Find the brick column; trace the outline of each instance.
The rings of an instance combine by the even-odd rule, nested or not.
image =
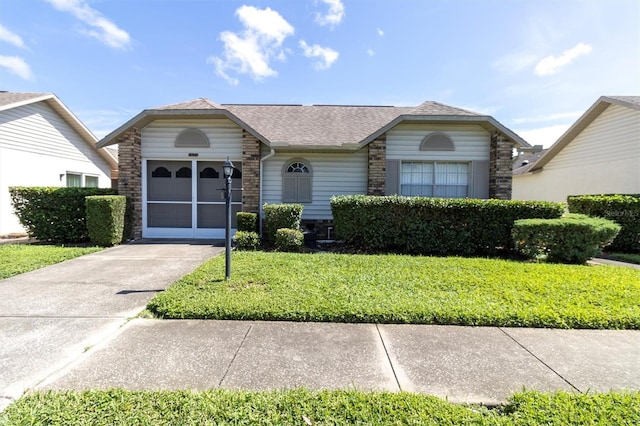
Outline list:
[[[498,132],[494,132],[491,136],[490,153],[490,165],[489,197],[497,199],[510,200],[512,193],[512,155],[513,143],[508,140],[504,135]]]
[[[260,142],[252,135],[243,129],[242,146],[243,155],[242,160],[242,195],[243,205],[242,210],[246,212],[259,213],[260,191],[260,163],[261,155]]]
[[[386,135],[382,135],[368,145],[368,172],[367,195],[385,195],[386,177]]]
[[[141,150],[141,133],[139,129],[135,128],[131,128],[118,139],[119,176],[118,183],[118,193],[129,197],[132,204],[132,225],[131,236],[134,240],[142,238],[142,173]]]

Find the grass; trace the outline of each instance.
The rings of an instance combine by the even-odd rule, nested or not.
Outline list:
[[[0,279],[6,278],[67,260],[87,254],[102,250],[102,248],[96,247],[68,247],[48,245],[8,244],[4,244],[0,246]]]
[[[506,405],[491,410],[485,407],[453,404],[433,396],[407,393],[344,391],[312,391],[301,389],[282,391],[238,391],[224,390],[190,391],[126,391],[114,389],[105,391],[48,391],[29,394],[11,405],[0,416],[0,424],[8,426],[41,424],[56,425],[70,424],[79,425],[337,425],[349,424],[374,425],[441,425],[445,424],[468,425],[573,425],[596,424],[636,425],[640,423],[640,392],[594,394],[542,393],[527,391],[513,395]]]
[[[636,264],[640,264],[640,254],[618,253],[606,253],[604,257],[608,259],[616,260],[624,262]]]
[[[640,329],[640,271],[619,267],[540,264],[491,259],[419,257],[391,255],[302,254],[252,252],[234,252],[232,258],[232,279],[224,281],[224,257],[215,257],[156,297],[147,306],[158,317],[181,318],[355,322],[440,324],[530,327]]]

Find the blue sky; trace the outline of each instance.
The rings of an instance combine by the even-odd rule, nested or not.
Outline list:
[[[515,1],[453,0],[245,0],[0,0],[0,90],[55,93],[100,139],[143,109],[204,97],[218,103],[349,104],[409,106],[431,100],[491,115],[533,144],[551,145],[600,95],[640,95],[640,0],[519,0]]]

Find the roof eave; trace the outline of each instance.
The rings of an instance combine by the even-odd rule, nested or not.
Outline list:
[[[428,122],[431,124],[448,124],[453,122],[457,123],[484,124],[488,125],[488,130],[498,130],[509,138],[518,147],[532,147],[525,140],[490,116],[486,116],[472,115],[468,116],[460,115],[401,115],[386,125],[370,135],[359,143],[360,148],[365,146],[400,123],[414,121]]]
[[[117,144],[120,137],[130,129],[134,127],[142,129],[155,120],[160,119],[183,118],[191,119],[198,118],[226,117],[242,128],[246,130],[260,141],[270,146],[270,142],[262,135],[256,131],[250,126],[228,110],[224,109],[215,109],[207,110],[199,109],[187,110],[183,109],[171,110],[160,110],[148,109],[141,112],[131,119],[107,135],[98,142],[97,146],[101,148],[112,145]]]
[[[542,168],[579,134],[613,103],[618,103],[613,101],[617,101],[605,96],[602,96],[554,143],[534,164],[527,172],[533,173],[542,170]]]

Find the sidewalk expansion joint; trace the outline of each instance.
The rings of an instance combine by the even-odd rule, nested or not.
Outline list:
[[[376,329],[383,347],[388,361],[390,366],[393,373],[394,378],[398,387],[399,391],[403,391],[402,387],[396,373],[395,368],[391,359],[385,342],[382,336],[381,332],[379,328],[379,324],[375,324]]]
[[[250,324],[240,344],[236,350],[224,373],[218,384],[218,387],[221,387],[238,355],[244,344],[249,334],[253,327],[253,324]]]
[[[516,339],[501,327],[496,327],[501,331],[518,345],[543,365],[555,374],[576,391],[581,394],[584,393],[569,381],[561,374],[557,371],[535,354]]]

